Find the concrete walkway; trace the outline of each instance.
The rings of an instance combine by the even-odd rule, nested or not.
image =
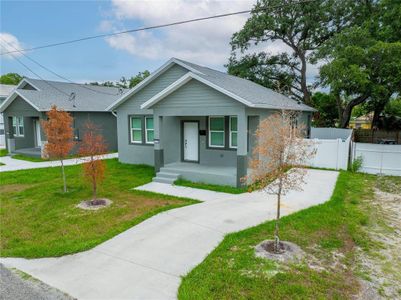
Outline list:
[[[60,161],[55,161],[33,162],[22,160],[14,159],[10,156],[0,157],[0,162],[6,165],[0,166],[0,172],[11,171],[31,169],[39,168],[54,167],[61,166]],[[64,165],[67,166],[79,164],[83,163],[85,161],[85,157],[81,157],[83,158],[78,158],[68,159],[64,161]],[[104,155],[104,159],[117,158],[119,153],[112,153]]]
[[[202,261],[222,240],[225,234],[241,230],[275,218],[275,198],[262,192],[247,193],[238,195],[230,195],[181,187],[174,187],[164,184],[152,183],[139,188],[173,195],[186,196],[199,199],[205,202],[164,212],[152,217],[96,247],[88,251],[59,258],[50,258],[36,259],[2,258],[0,261],[9,267],[14,267],[32,275],[46,283],[79,299],[175,299],[181,278]],[[282,210],[284,215],[327,201],[330,197],[334,188],[338,173],[333,171],[308,170],[304,191],[290,193],[284,196]]]

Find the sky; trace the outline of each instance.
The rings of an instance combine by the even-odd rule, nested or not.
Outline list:
[[[59,74],[76,82],[117,80],[123,76],[129,77],[145,70],[154,71],[170,58],[175,57],[224,71],[230,54],[230,39],[233,33],[241,29],[249,15],[246,14],[219,19],[204,21],[161,29],[103,38],[55,47],[26,52],[24,53]],[[251,9],[256,0],[217,1],[213,0],[123,1],[119,0],[105,1],[1,1],[0,40],[0,51],[28,48],[71,39],[153,25],[224,13]],[[37,77],[17,62],[15,56],[42,77],[49,80],[61,80],[54,75],[42,69],[30,61],[19,52],[12,55],[1,55],[0,73],[16,72],[29,77]]]

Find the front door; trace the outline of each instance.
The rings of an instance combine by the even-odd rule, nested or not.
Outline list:
[[[38,148],[42,146],[42,144],[40,132],[40,121],[38,120],[36,120],[34,121],[35,125],[35,133],[36,145]]]
[[[199,161],[199,126],[198,122],[183,121],[183,157],[184,161],[188,161],[197,162]]]

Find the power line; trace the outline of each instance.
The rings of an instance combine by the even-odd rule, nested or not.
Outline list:
[[[7,44],[8,46],[13,48],[24,56],[28,59],[42,68],[60,78],[73,84],[76,84],[78,87],[86,89],[97,93],[115,96],[119,94],[118,93],[116,94],[99,91],[91,88],[85,85],[79,84],[78,84],[67,78],[59,74],[40,63],[27,55],[21,50],[19,50],[14,46],[3,39],[1,37],[0,39],[2,42]],[[14,58],[16,57],[14,56],[13,56]]]
[[[63,94],[69,97],[71,95],[63,91],[49,82],[44,79],[30,68],[14,55],[10,53],[11,56],[18,62],[28,70],[36,76],[42,80],[51,87]]]
[[[52,47],[74,43],[83,41],[112,36],[130,33],[148,30],[163,28],[168,27],[190,23],[231,16],[261,11],[270,10],[287,6],[292,5],[305,4],[318,1],[319,0],[304,0],[306,1],[301,1],[273,6],[266,8],[262,8],[250,10],[246,10],[229,13],[221,14],[205,17],[196,18],[187,20],[174,22],[158,25],[137,28],[118,32],[89,36],[71,40],[43,45],[30,48],[22,49],[18,51],[9,51],[0,53],[0,55],[10,54],[21,51],[29,51]]]

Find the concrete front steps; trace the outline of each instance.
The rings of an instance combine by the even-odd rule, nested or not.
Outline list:
[[[173,184],[180,176],[180,174],[166,171],[162,169],[155,175],[157,176],[153,178],[153,182],[165,183],[169,184]]]

